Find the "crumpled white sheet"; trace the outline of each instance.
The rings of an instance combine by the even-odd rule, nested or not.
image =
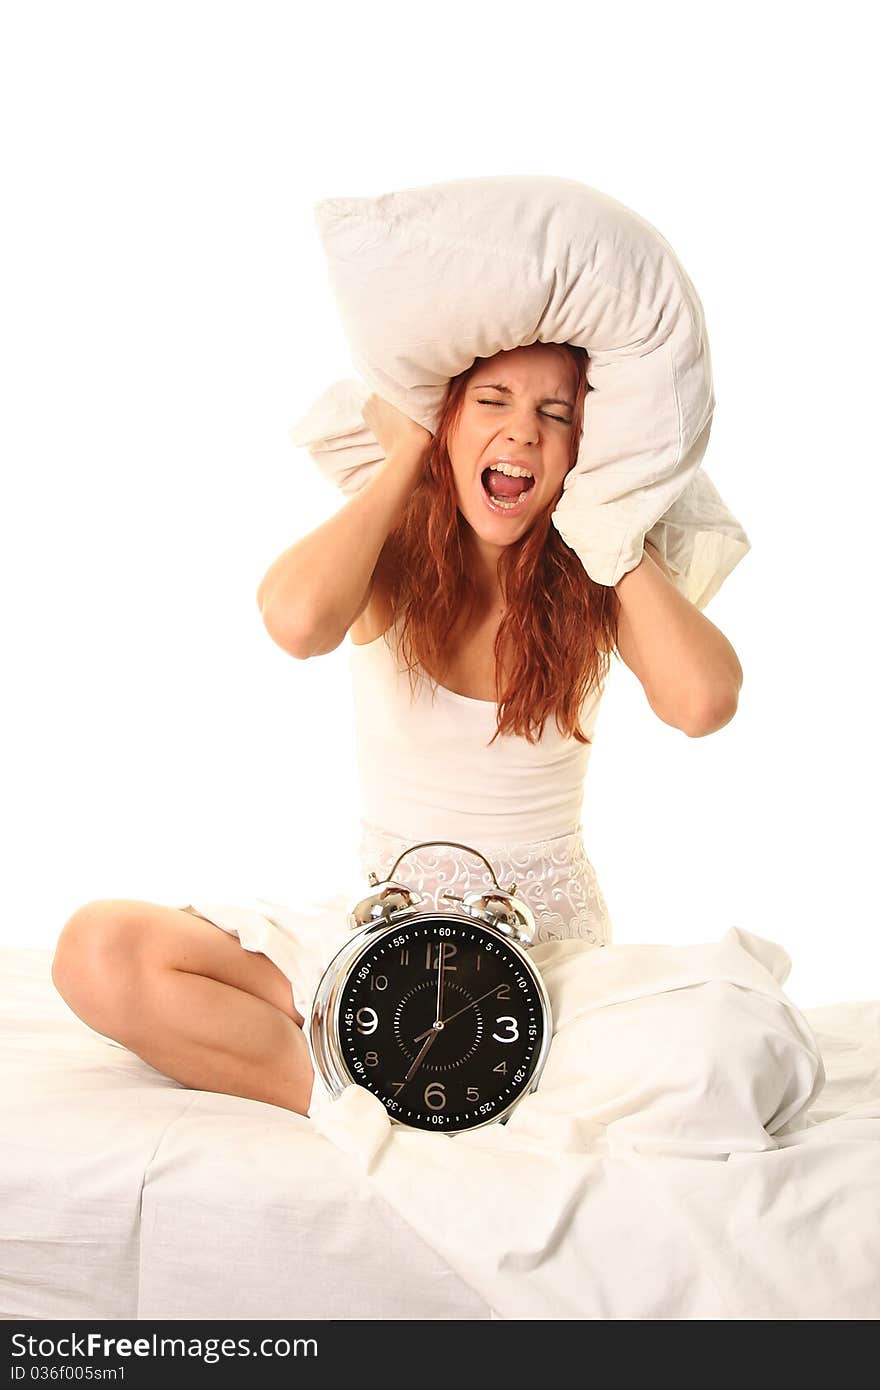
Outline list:
[[[554,1037],[538,1089],[521,1100],[507,1123],[454,1135],[427,1134],[392,1125],[379,1099],[355,1084],[318,1106],[311,1123],[367,1175],[384,1198],[505,1319],[800,1319],[860,1319],[880,1317],[880,1095],[822,1123],[808,1114],[826,1079],[821,1054],[806,1020],[781,988],[792,961],[780,945],[733,927],[716,943],[686,946],[628,945],[596,950],[574,939],[544,943],[530,953],[547,985],[554,1016]]]
[[[701,612],[751,547],[749,538],[703,469],[699,467],[675,501],[645,535],[672,571],[672,582]],[[385,460],[384,450],[363,420],[362,408],[371,390],[357,379],[349,378],[332,383],[315,401],[305,416],[288,432],[293,445],[306,448],[324,476],[349,497],[358,492]],[[564,501],[565,521],[559,532],[578,554],[578,512],[577,489],[570,487],[556,510],[561,514]]]

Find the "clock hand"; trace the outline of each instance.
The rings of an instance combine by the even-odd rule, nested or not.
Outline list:
[[[438,969],[437,992],[436,1013],[435,1026],[440,1024],[442,1020],[442,1009],[444,977],[444,954],[445,942],[440,941],[439,945],[438,956],[439,964]]]
[[[426,1037],[426,1041],[413,1062],[405,1076],[404,1081],[405,1083],[409,1081],[415,1073],[433,1043],[439,1035],[439,1029],[432,1027],[426,1035],[420,1035]]]
[[[404,1083],[408,1082],[418,1069],[429,1049],[444,1026],[442,1015],[444,976],[444,958],[445,942],[440,942],[438,952],[438,967],[436,1017],[435,1022],[427,1032],[422,1034],[415,1041],[425,1040],[424,1044],[405,1076]]]
[[[462,1013],[475,1006],[488,996],[495,993],[503,986],[503,981],[488,991],[460,1009],[444,1021],[444,1025],[446,1025]],[[418,1042],[427,1036],[427,1031],[415,1037],[412,1042]],[[432,1030],[427,1030],[429,1032],[436,1028],[436,1025],[432,1025]]]

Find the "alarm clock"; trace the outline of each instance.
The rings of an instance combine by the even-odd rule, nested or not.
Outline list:
[[[516,896],[516,882],[503,891],[488,861],[476,850],[456,842],[432,841],[412,845],[401,853],[383,881],[371,870],[368,881],[374,890],[347,915],[353,935],[330,960],[315,991],[306,1032],[314,1071],[333,1097],[353,1083],[366,1088],[383,1103],[392,1122],[414,1129],[455,1133],[505,1121],[519,1101],[537,1086],[552,1038],[552,1015],[546,987],[526,952],[535,940],[535,921],[529,906]],[[493,888],[461,897],[445,892],[441,897],[457,906],[426,905],[424,896],[393,878],[404,856],[429,845],[449,845],[477,856],[491,873]]]

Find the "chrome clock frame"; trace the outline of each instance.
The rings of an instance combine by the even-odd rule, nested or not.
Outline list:
[[[534,941],[535,923],[530,907],[516,896],[517,884],[502,890],[487,860],[472,847],[442,840],[413,844],[397,858],[386,879],[380,881],[374,870],[368,877],[374,891],[349,913],[348,920],[353,935],[333,956],[324,971],[312,1001],[306,1033],[313,1069],[333,1098],[355,1082],[346,1066],[340,1041],[340,1009],[345,988],[360,959],[384,938],[426,918],[441,917],[464,926],[477,925],[517,955],[533,982],[542,1010],[542,1040],[530,1081],[504,1109],[472,1125],[438,1128],[437,1133],[462,1133],[504,1121],[523,1098],[537,1088],[549,1051],[552,1034],[552,1014],[548,992],[539,971],[526,955]],[[458,896],[445,892],[441,897],[462,905],[458,908],[446,908],[437,903],[426,904],[423,895],[392,878],[404,855],[429,845],[451,845],[477,855],[492,874],[494,889]],[[392,1123],[421,1132],[430,1132],[388,1114]]]

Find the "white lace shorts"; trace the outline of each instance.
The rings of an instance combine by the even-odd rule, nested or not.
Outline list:
[[[585,852],[580,826],[570,834],[520,845],[481,843],[475,846],[487,858],[502,888],[514,883],[536,917],[536,943],[576,936],[601,947],[611,943],[611,920],[592,865]],[[357,893],[301,904],[296,908],[258,898],[234,905],[201,899],[180,906],[236,936],[245,949],[264,953],[290,981],[294,1005],[308,1023],[312,1001],[326,965],[351,934],[346,917],[357,901]],[[395,874],[396,879],[422,893],[437,905],[444,905],[439,895],[448,890],[460,896],[492,885],[484,864],[474,855],[446,845],[415,850],[402,860]],[[363,897],[369,894],[368,872],[373,869],[380,879],[386,877],[400,854],[417,841],[363,822],[359,856],[363,869]]]
[[[536,920],[536,943],[571,937],[586,939],[599,947],[610,943],[612,933],[609,913],[594,870],[584,848],[582,826],[571,833],[522,845],[480,840],[473,845],[488,861],[503,889],[515,882],[518,894],[531,908]],[[478,856],[442,844],[416,850],[402,860],[393,877],[440,902],[440,894],[448,890],[459,896],[491,884],[491,878]],[[363,821],[360,854],[365,876],[370,868],[385,877],[406,847],[428,837],[404,837]]]

